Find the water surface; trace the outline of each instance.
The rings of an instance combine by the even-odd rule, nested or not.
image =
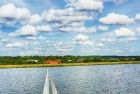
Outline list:
[[[132,65],[134,64],[130,64],[128,65],[108,65],[90,66],[62,67],[58,67],[48,68],[49,70],[49,74],[53,80],[58,90],[59,94],[140,94],[140,64]],[[47,68],[17,68],[13,69],[0,69],[0,94],[42,94],[44,85]]]

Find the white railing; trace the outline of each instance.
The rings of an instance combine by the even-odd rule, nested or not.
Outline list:
[[[50,78],[47,70],[46,81],[45,82],[43,94],[58,94],[57,90],[53,82]]]

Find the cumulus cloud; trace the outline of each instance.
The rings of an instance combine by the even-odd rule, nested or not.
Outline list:
[[[52,28],[51,27],[47,25],[43,25],[37,26],[36,27],[29,24],[27,25],[25,25],[19,29],[14,32],[10,33],[9,36],[32,36],[34,37],[28,37],[28,39],[35,39],[34,36],[38,34],[36,33],[38,32],[44,31],[45,32],[52,31]]]
[[[44,32],[52,31],[52,28],[48,25],[39,25],[41,26],[37,26],[36,29],[38,31],[46,31]]]
[[[88,20],[92,19],[93,17],[87,15],[87,13],[80,12],[76,11],[72,8],[67,8],[65,9],[58,9],[54,10],[56,9],[51,9],[45,12],[45,10],[42,15],[42,16],[45,21],[49,21],[52,22],[50,21],[55,22],[63,22],[67,23],[72,22],[77,22],[81,21]]]
[[[71,22],[73,23],[63,24],[56,24],[55,26],[59,28],[60,31],[67,32],[82,32],[87,33],[85,32],[89,33],[92,32],[96,32],[96,27],[87,27],[89,28],[85,27],[84,22]]]
[[[99,47],[104,47],[105,45],[101,42],[96,45]]]
[[[84,35],[80,34],[74,37],[76,38],[74,40],[76,44],[83,45],[92,45],[93,43],[88,39],[90,38]]]
[[[102,1],[106,2],[110,1],[108,2],[113,2],[118,5],[118,4],[122,4],[126,2],[128,0],[104,0]]]
[[[46,40],[46,38],[40,35],[38,38],[40,40]]]
[[[16,19],[24,19],[29,18],[31,14],[29,10],[28,9],[23,7],[24,8],[17,8],[14,4],[10,3],[12,4],[7,4],[0,7],[0,17],[6,20],[6,21],[10,21]]]
[[[85,0],[87,1],[83,0],[67,0],[68,4],[67,6],[72,7],[78,10],[90,10],[101,11],[103,8],[103,1],[101,0]]]
[[[68,24],[64,23],[59,24],[61,23],[56,23],[55,22],[54,27],[60,28],[65,27],[83,27],[84,25],[84,21],[80,21],[82,22],[76,22],[66,23]]]
[[[137,28],[136,29],[136,34],[140,36],[140,27],[139,27]]]
[[[7,39],[3,38],[5,39],[1,39],[1,42],[8,42]]]
[[[29,10],[26,8],[17,8],[16,18],[19,19],[24,19],[22,20],[30,18],[31,14]]]
[[[15,5],[11,4],[6,4],[8,5],[4,5],[0,7],[0,17],[4,18],[8,18],[6,19],[11,18],[15,18],[16,17],[16,13],[17,11]]]
[[[26,36],[26,39],[31,40],[37,40],[37,37],[32,36],[28,36],[27,38]]]
[[[134,19],[133,18],[129,18],[128,16],[114,13],[111,13],[109,14],[105,17],[100,18],[99,21],[100,23],[107,24],[121,24],[121,25],[133,23],[134,21]]]
[[[15,32],[9,34],[9,36],[34,36],[38,33],[37,32],[34,26],[28,25],[26,25],[22,27]]]
[[[96,28],[101,31],[105,31],[109,30],[109,27],[107,26],[100,25]]]
[[[61,51],[65,52],[73,50],[72,49],[72,45],[62,42],[56,42],[58,43],[54,43],[53,46],[55,47],[57,51]]]
[[[121,27],[121,28],[114,31],[114,34],[118,37],[134,37],[135,36],[135,32],[127,28],[123,27]]]
[[[53,25],[52,26],[57,28],[61,31],[69,32],[73,31],[71,32],[96,32],[96,29],[94,27],[90,28],[86,28],[84,25],[84,21],[93,19],[94,18],[85,12],[83,12],[77,11],[72,8],[67,8],[65,9],[51,9],[47,11],[42,14],[42,18],[44,21],[51,22],[49,23]]]
[[[122,4],[127,1],[125,0],[112,0],[117,4]]]
[[[84,27],[66,27],[60,28],[61,31],[70,32],[86,32],[84,33],[88,32],[86,33],[95,32],[96,32],[96,28],[95,27],[87,28],[83,26]]]
[[[27,46],[29,44],[26,42],[21,43],[23,42],[16,42],[14,43],[10,43],[6,44],[7,49],[8,48],[12,48],[19,47]]]
[[[29,24],[34,25],[40,24],[42,19],[42,17],[37,14],[35,14],[31,16],[29,20]]]
[[[140,14],[136,14],[135,19],[136,20],[140,21]]]

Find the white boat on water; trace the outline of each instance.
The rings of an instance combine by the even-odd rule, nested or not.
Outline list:
[[[58,93],[53,81],[49,76],[48,72],[47,70],[46,81],[45,82],[43,94],[58,94]]]

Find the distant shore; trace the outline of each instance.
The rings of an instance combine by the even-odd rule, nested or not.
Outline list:
[[[86,66],[101,65],[108,65],[123,64],[140,64],[140,61],[129,61],[127,62],[93,62],[89,63],[91,62],[87,63],[68,63],[54,64],[27,64],[13,65],[0,65],[1,70],[3,68],[27,68],[42,67],[59,67],[74,66]]]

